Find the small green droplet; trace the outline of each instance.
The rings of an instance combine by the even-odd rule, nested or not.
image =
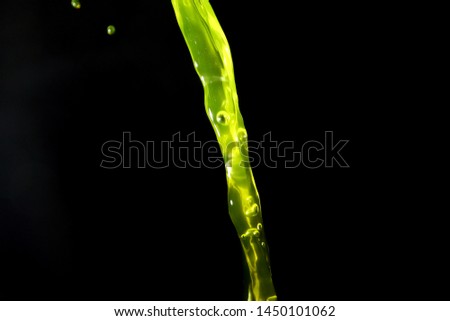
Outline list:
[[[71,3],[72,7],[76,8],[74,9],[79,9],[81,8],[81,4],[79,0],[71,0]]]
[[[116,31],[116,29],[113,25],[109,25],[107,28],[107,31],[108,35],[114,35]]]

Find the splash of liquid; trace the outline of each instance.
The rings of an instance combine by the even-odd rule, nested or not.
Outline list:
[[[208,0],[172,0],[177,20],[190,52],[196,70],[204,88],[206,112],[216,134],[226,166],[226,172],[228,191],[229,214],[240,238],[250,275],[250,282],[248,292],[248,300],[277,300],[272,280],[267,243],[263,227],[260,200],[248,159],[247,132],[239,109],[231,54],[229,45],[224,33]]]

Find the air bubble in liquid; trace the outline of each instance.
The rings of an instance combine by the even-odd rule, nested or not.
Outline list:
[[[223,111],[219,111],[216,116],[216,121],[221,124],[224,125],[228,125],[228,124],[230,120],[230,116],[227,112]]]
[[[239,128],[237,131],[237,136],[240,144],[247,142],[248,137],[247,135],[247,131],[243,128]]]

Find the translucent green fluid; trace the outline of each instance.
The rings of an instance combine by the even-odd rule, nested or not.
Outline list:
[[[260,199],[248,160],[247,132],[239,109],[230,47],[223,31],[208,0],[172,0],[177,20],[191,54],[195,68],[204,88],[206,112],[216,134],[226,166],[226,173],[228,188],[228,203],[230,216],[239,236],[250,274],[250,280],[248,296],[248,300],[277,300],[272,280],[267,243],[263,227]]]

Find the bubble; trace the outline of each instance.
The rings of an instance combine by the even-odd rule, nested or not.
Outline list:
[[[246,129],[244,128],[239,128],[237,131],[237,136],[240,143],[244,143],[246,142],[248,138]]]
[[[263,227],[261,223],[258,223],[257,225],[257,229],[261,231]]]
[[[223,111],[219,111],[216,116],[216,121],[221,124],[224,125],[228,125],[228,124],[230,120],[230,116],[227,112]]]
[[[71,3],[72,7],[76,8],[74,9],[79,9],[81,8],[81,4],[79,0],[71,0]]]
[[[266,246],[265,242],[261,242],[261,245],[264,249]]]
[[[111,25],[110,24],[107,28],[107,31],[108,35],[114,35],[116,31],[116,30],[115,26]]]

